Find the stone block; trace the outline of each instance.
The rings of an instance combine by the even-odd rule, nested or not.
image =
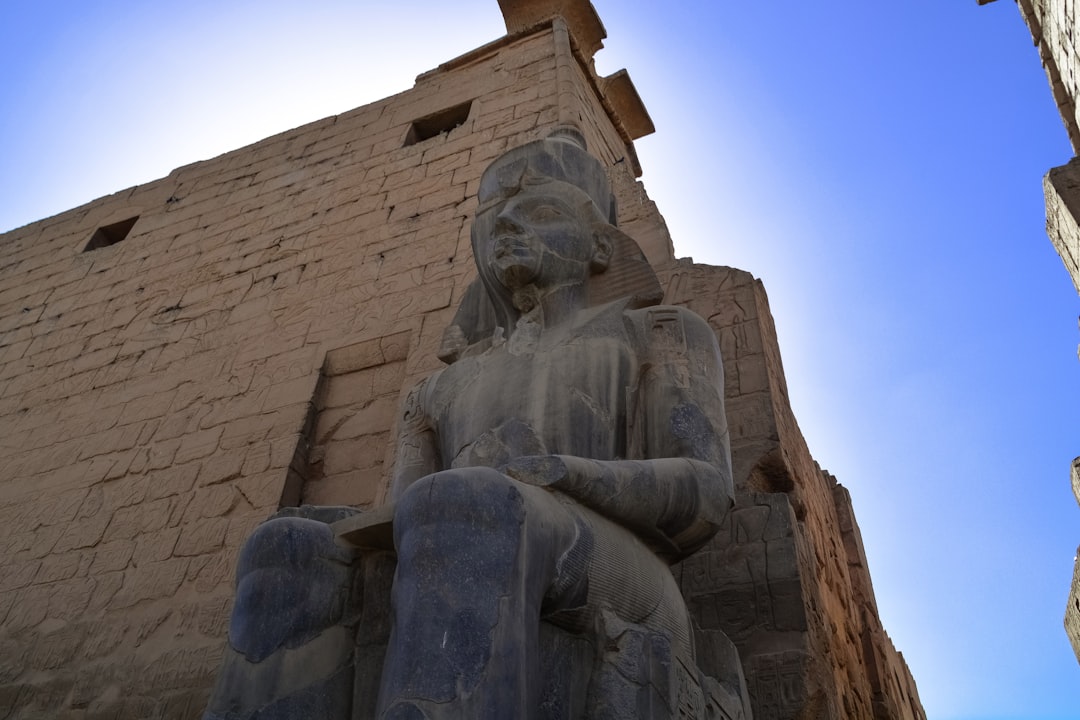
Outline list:
[[[135,454],[129,466],[129,471],[140,475],[144,473],[171,467],[182,439],[177,436],[171,439],[152,443],[136,449]],[[159,431],[167,425],[167,421],[158,426]],[[167,429],[163,432],[167,434],[175,432]]]
[[[282,470],[272,470],[253,476],[243,477],[236,481],[236,486],[253,509],[266,513],[271,512],[277,509],[282,498],[282,494],[285,488],[285,479],[286,473]]]
[[[1080,457],[1073,459],[1070,471],[1071,481],[1071,485],[1073,492],[1078,504],[1080,504]]]
[[[143,534],[155,532],[169,526],[171,519],[180,508],[186,506],[187,500],[181,501],[179,497],[174,495],[138,505],[119,508],[114,512],[104,535],[106,541],[126,539],[134,539]]]
[[[5,631],[12,635],[16,635],[20,632],[34,628],[44,622],[48,614],[48,604],[52,589],[49,585],[28,586],[13,594],[16,598],[6,615],[5,622]]]
[[[245,459],[245,453],[237,451],[219,452],[208,458],[203,460],[198,475],[198,482],[199,486],[217,485],[232,480],[240,475]]]
[[[1078,548],[1074,568],[1074,572],[1066,606],[1065,619],[1065,629],[1079,663],[1080,661],[1080,548]]]
[[[365,472],[347,472],[323,477],[316,481],[304,483],[302,497],[302,504],[325,505],[344,505],[363,508],[372,507],[383,485],[381,464],[370,468]]]
[[[157,562],[151,562],[139,567],[130,569],[124,573],[124,585],[113,597],[109,605],[109,610],[123,610],[144,601],[173,597],[183,582],[190,562],[188,557],[177,557]]]
[[[48,556],[40,563],[38,571],[33,580],[34,584],[46,584],[68,579],[74,577],[80,565],[81,554],[74,552],[61,552],[63,553]]]
[[[229,522],[226,518],[214,517],[190,521],[181,527],[181,533],[173,551],[174,556],[181,557],[199,555],[215,552],[223,548],[225,537]]]
[[[104,535],[107,527],[110,523],[110,514],[104,510],[98,510],[94,515],[77,519],[71,522],[60,537],[53,549],[55,553],[65,553],[72,550],[91,547],[97,544]]]
[[[747,395],[743,395],[727,398],[727,402],[733,447],[741,443],[749,443],[763,440],[778,441],[779,437],[770,393],[758,392]]]
[[[46,585],[38,586],[48,589],[47,615],[50,620],[66,622],[72,622],[82,620],[97,586],[98,581],[93,578],[83,577],[75,577],[70,579]]]
[[[333,415],[333,421],[329,415],[318,424],[317,436],[321,437],[339,424],[339,417],[349,412],[349,407],[354,411],[371,401],[374,395],[373,383],[374,379],[373,368],[362,370],[328,378],[320,398],[320,405],[329,410],[338,410]]]
[[[136,537],[132,558],[135,565],[143,565],[147,563],[164,561],[173,556],[173,552],[181,532],[181,527],[170,527],[148,532],[143,532]]]
[[[175,463],[182,464],[211,455],[217,448],[224,429],[221,425],[213,428],[188,433],[184,435],[174,458]]]
[[[1054,168],[1048,173],[1044,181],[1047,210],[1047,232],[1055,248],[1074,282],[1074,286],[1080,291],[1080,164],[1075,159],[1065,166]]]
[[[812,676],[813,659],[806,652],[790,651],[757,656],[750,661],[747,671],[754,720],[777,720],[795,718],[802,714],[807,717],[837,717],[835,708],[818,688]]]
[[[88,633],[81,647],[81,658],[85,663],[78,673],[72,693],[72,707],[86,706],[107,684],[102,682],[104,676],[109,676],[100,666],[95,667],[86,662],[107,656],[118,648],[123,640],[127,627],[119,623],[106,625],[101,624],[92,632]]]
[[[73,623],[64,626],[55,631],[40,635],[30,647],[26,660],[28,667],[38,671],[54,670],[71,662],[78,654],[86,634],[86,628],[83,624]]]
[[[177,613],[185,627],[202,626],[207,607],[225,607],[232,599],[233,581],[235,577],[236,553],[227,548],[222,552],[204,554],[191,557],[185,579],[185,584],[194,587],[198,594],[198,603],[179,606],[170,605]],[[231,518],[225,535],[227,545],[234,532],[235,522]],[[211,622],[218,623],[221,619],[215,616]],[[224,592],[227,586],[228,592]]]
[[[10,593],[31,584],[38,575],[43,563],[39,559],[14,563],[6,563],[3,567],[3,571],[0,575],[0,593]]]
[[[229,514],[240,503],[241,499],[236,486],[232,483],[199,487],[195,490],[185,508],[182,522],[189,523],[200,519],[221,517]]]
[[[318,375],[313,373],[307,377],[302,377],[273,385],[268,392],[262,408],[263,412],[271,411],[293,405],[307,403],[313,400]]]
[[[189,463],[184,465],[176,465],[168,464],[160,468],[149,466],[146,474],[137,480],[145,484],[146,493],[145,500],[149,501],[156,500],[185,493],[193,488],[197,476],[202,466],[198,463]]]

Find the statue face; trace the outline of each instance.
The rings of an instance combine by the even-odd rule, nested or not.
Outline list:
[[[592,230],[596,212],[589,197],[577,188],[566,183],[552,181],[522,188],[520,192],[479,213],[473,230],[480,233],[474,246],[478,265],[488,269],[494,279],[507,289],[514,290],[530,284],[542,287],[585,282],[596,255],[596,245]]]

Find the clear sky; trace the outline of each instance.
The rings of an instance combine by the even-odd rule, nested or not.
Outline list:
[[[1080,453],[1080,364],[1077,359],[1080,299],[1045,235],[1041,175],[1073,156],[1030,37],[1012,0],[979,7],[974,0],[763,2],[593,0],[611,36],[596,60],[602,74],[627,67],[658,129],[637,143],[647,189],[668,220],[678,256],[750,270],[767,284],[795,410],[814,456],[852,492],[884,624],[908,661],[932,719],[1080,719],[1080,670],[1061,625],[1080,529],[1080,513],[1069,488],[1069,462]],[[119,0],[4,0],[0,5],[0,230],[11,229],[279,132],[408,89],[416,75],[504,33],[497,1],[218,0],[154,3]]]

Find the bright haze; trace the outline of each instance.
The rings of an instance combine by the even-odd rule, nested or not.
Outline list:
[[[1080,451],[1080,365],[1077,361],[1079,297],[1045,235],[1041,177],[1073,156],[1035,49],[1013,1],[979,7],[974,0],[841,3],[593,0],[611,36],[595,61],[602,75],[627,67],[658,129],[637,142],[645,186],[667,220],[678,256],[748,270],[765,282],[776,322],[794,409],[815,458],[851,490],[884,624],[911,667],[930,719],[1059,719],[1080,717],[1080,669],[1061,622],[1080,531],[1080,512],[1069,488],[1069,463]],[[416,75],[504,34],[496,0],[394,2],[375,0],[124,2],[117,0],[4,0],[0,13],[0,230],[12,229],[272,135],[410,88]]]

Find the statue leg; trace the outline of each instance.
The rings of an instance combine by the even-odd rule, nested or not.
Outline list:
[[[398,561],[392,595],[394,621],[384,668],[379,700],[380,718],[418,720],[422,718],[529,718],[535,715],[540,688],[538,640],[542,603],[557,573],[556,562],[574,544],[576,533],[575,517],[549,492],[516,482],[489,468],[471,468],[437,473],[413,484],[398,503],[394,524]]]
[[[356,600],[352,553],[336,545],[328,523],[296,516],[275,518],[259,526],[246,541],[238,560],[236,597],[229,629],[229,642],[204,720],[271,720],[300,717],[316,720],[349,720],[352,702],[353,654],[355,627],[350,624]]]

